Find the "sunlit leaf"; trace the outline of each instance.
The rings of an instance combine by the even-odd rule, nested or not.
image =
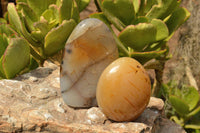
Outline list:
[[[178,113],[183,116],[188,114],[189,112],[189,106],[186,104],[188,103],[186,103],[181,99],[176,96],[172,95],[170,95],[169,98],[169,100],[171,104],[173,107],[173,109],[174,107],[177,112]]]
[[[1,65],[0,70],[4,74],[6,78],[12,78],[23,69],[28,65],[29,61],[30,52],[29,45],[27,41],[21,38],[12,38],[10,41],[8,46],[1,59],[0,64]]]
[[[65,43],[67,40],[72,31],[76,25],[75,21],[71,19],[72,20],[66,21],[68,20],[64,20],[63,23],[56,28],[53,29],[49,32],[48,33],[45,38],[45,44],[44,46],[45,54],[49,56],[55,53],[63,48],[64,48]]]

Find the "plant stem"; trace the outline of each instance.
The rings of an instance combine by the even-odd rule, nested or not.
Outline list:
[[[43,65],[45,58],[42,57],[36,49],[37,48],[35,48],[30,45],[29,44],[30,48],[30,52],[31,54],[38,63],[40,66],[44,66]]]
[[[149,62],[151,63],[145,65],[145,69],[153,69],[155,70],[156,80],[157,81],[156,84],[155,88],[153,88],[152,92],[153,96],[158,97],[160,97],[160,90],[163,80],[162,81],[163,72],[165,64],[165,60],[163,59],[159,60],[156,60],[152,62]]]
[[[122,51],[124,55],[130,57],[131,57],[131,55],[129,51],[128,50],[118,38],[111,27],[110,25],[109,28],[110,29],[117,44],[119,49],[120,49],[121,53]]]

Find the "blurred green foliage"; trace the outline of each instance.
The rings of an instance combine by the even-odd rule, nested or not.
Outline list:
[[[167,116],[169,118],[178,124],[182,126],[189,132],[199,132],[200,130],[200,99],[198,91],[193,87],[185,85],[178,87],[176,83],[171,81],[167,84],[163,84],[162,87],[162,95],[164,96],[165,100],[165,113]]]

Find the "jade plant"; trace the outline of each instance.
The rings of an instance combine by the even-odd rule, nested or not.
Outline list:
[[[28,70],[35,69],[33,68],[37,67],[37,63],[35,66],[35,61],[30,54],[30,52],[29,43],[23,38],[18,36],[18,33],[13,30],[10,26],[6,24],[6,20],[2,19],[0,19],[0,79],[3,78],[12,78],[16,76],[18,74],[24,72]]]
[[[15,6],[14,3],[9,3],[7,7],[8,13],[8,19],[9,23],[14,30],[18,33],[20,37],[24,38],[29,44],[30,52],[33,57],[38,63],[38,64],[42,66],[43,62],[47,59],[53,60],[53,57],[59,53],[64,47],[65,43],[73,29],[78,24],[80,20],[79,13],[86,7],[90,0],[17,0]]]
[[[128,56],[137,59],[141,63],[146,65],[146,68],[153,69],[155,70],[158,83],[154,91],[154,95],[158,95],[160,86],[162,82],[162,75],[164,67],[165,61],[169,59],[168,52],[168,45],[167,43],[179,26],[185,22],[189,18],[190,14],[186,9],[180,6],[181,0],[95,0],[95,3],[99,11],[99,12],[91,15],[90,17],[98,18],[105,22],[105,23],[109,25],[111,30],[116,29],[119,33],[120,34],[113,33],[119,46],[120,56]],[[147,62],[153,59],[153,61]]]
[[[198,91],[193,87],[185,85],[181,85],[179,88],[178,85],[174,82],[170,82],[166,84],[162,84],[162,95],[164,96],[165,100],[165,114],[172,120],[183,127],[189,132],[199,132],[200,130],[200,104],[199,106],[200,99]]]

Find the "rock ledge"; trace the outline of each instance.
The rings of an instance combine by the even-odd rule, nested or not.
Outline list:
[[[146,133],[152,132],[157,133],[183,133],[185,132],[181,127],[165,118],[162,117],[162,110],[164,105],[163,100],[152,97],[148,106],[141,116],[137,120],[133,122],[129,122],[117,123],[107,119],[105,115],[101,111],[98,107],[94,107],[87,109],[74,109],[69,107],[65,105],[61,97],[60,91],[59,78],[59,68],[51,63],[47,63],[45,67],[37,69],[29,73],[27,73],[18,77],[13,80],[0,80],[0,132],[25,132],[23,133],[32,132],[36,133],[38,132],[47,133],[51,132],[62,133],[66,132],[67,133],[73,132],[78,133],[91,133],[95,132],[102,133]]]

